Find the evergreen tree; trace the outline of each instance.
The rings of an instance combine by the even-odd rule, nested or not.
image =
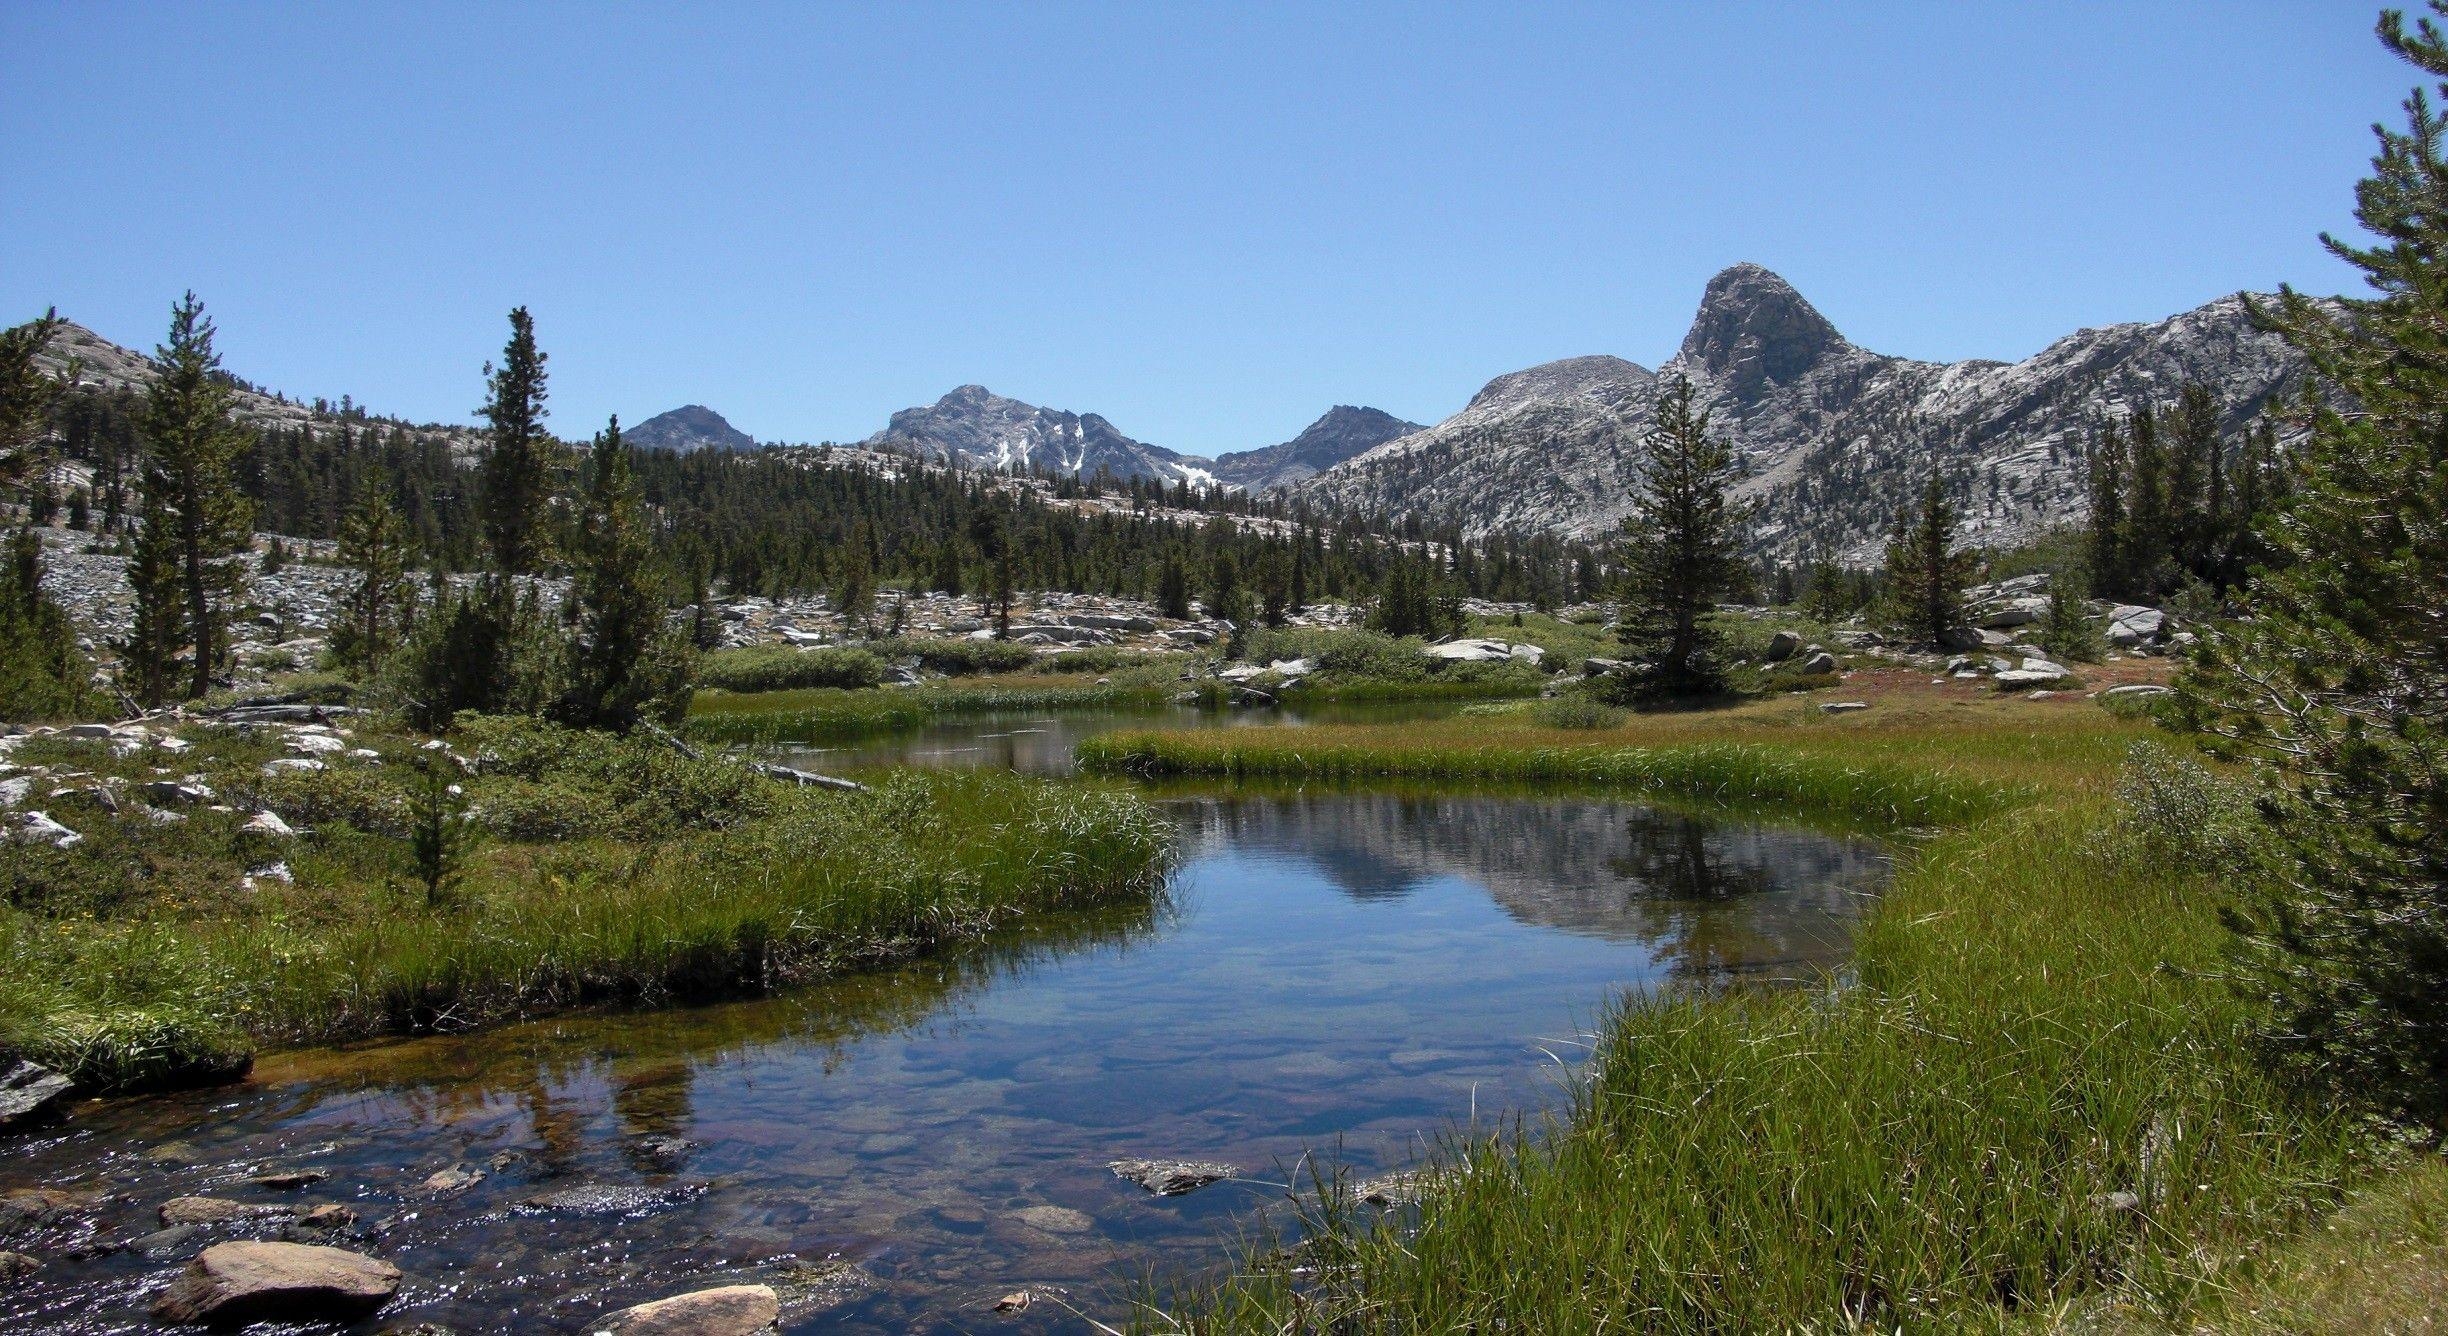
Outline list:
[[[1936,647],[1945,645],[1966,627],[1962,593],[1976,565],[1976,554],[1954,549],[1958,515],[1935,460],[1918,498],[1900,509],[1886,552],[1886,581],[1896,620],[1909,642]]]
[[[570,658],[570,683],[555,713],[562,723],[625,732],[643,720],[675,721],[686,710],[691,654],[686,644],[662,626],[665,607],[647,518],[631,470],[630,458],[615,417],[595,439],[589,458],[589,485],[576,538],[578,566],[571,593],[578,611],[577,634]]]
[[[406,627],[414,594],[410,576],[414,553],[406,523],[378,486],[366,485],[340,532],[338,555],[342,564],[356,569],[357,579],[344,597],[345,618],[332,637],[333,648],[341,663],[354,672],[369,674],[378,671]]]
[[[166,521],[184,603],[183,628],[190,644],[188,698],[200,698],[210,690],[212,673],[229,651],[228,618],[243,594],[253,506],[239,489],[233,471],[240,455],[252,445],[252,434],[239,426],[234,415],[234,392],[214,348],[215,328],[192,291],[174,307],[168,341],[156,349],[154,382],[146,406],[146,434],[150,448],[143,480],[149,517]]]
[[[1162,616],[1176,620],[1189,620],[1192,616],[1189,581],[1186,567],[1177,548],[1168,546],[1160,575],[1157,599]]]
[[[2100,638],[2091,625],[2087,604],[2087,583],[2080,569],[2060,569],[2051,576],[2046,604],[2037,635],[2037,643],[2055,658],[2061,660],[2089,661],[2097,659],[2100,653]]]
[[[2087,514],[2084,536],[2086,565],[2099,588],[2124,593],[2136,582],[2128,561],[2126,500],[2128,466],[2123,427],[2113,419],[2101,421],[2085,451]]]
[[[870,532],[864,522],[853,525],[842,555],[842,574],[832,594],[835,608],[846,627],[865,625],[874,607],[876,590],[875,575],[871,552],[873,542]]]
[[[2257,767],[2268,783],[2262,807],[2275,838],[2273,887],[2237,917],[2253,992],[2269,1006],[2264,1044],[2288,1069],[2326,1080],[2351,1100],[2426,1128],[2435,1138],[2448,1132],[2448,633],[2448,369],[2438,332],[2448,323],[2448,165],[2441,154],[2448,123],[2420,88],[2407,100],[2404,131],[2380,130],[2373,174],[2358,185],[2356,218],[2378,241],[2366,247],[2324,237],[2331,251],[2361,270],[2377,295],[2345,302],[2343,312],[2286,289],[2274,309],[2257,308],[2340,397],[2310,402],[2295,491],[2261,535],[2275,556],[2244,588],[2242,617],[2208,629],[2182,685],[2185,717]],[[2448,91],[2448,38],[2427,18],[2410,31],[2394,11],[2381,18],[2381,41]]]
[[[549,498],[552,443],[541,424],[546,415],[546,355],[536,345],[531,317],[523,305],[510,311],[511,333],[498,368],[487,363],[488,400],[480,411],[488,422],[488,450],[483,469],[483,527],[494,569],[504,575],[521,576],[540,572],[549,558],[548,532],[545,522]]]
[[[175,553],[175,531],[166,507],[156,492],[145,488],[132,552],[124,573],[133,595],[133,613],[128,636],[116,646],[122,658],[121,683],[142,706],[153,707],[172,701],[178,688],[180,655],[187,644],[184,600]]]
[[[1731,446],[1711,433],[1709,413],[1695,410],[1691,382],[1681,377],[1656,400],[1656,425],[1645,437],[1636,464],[1637,488],[1620,543],[1624,604],[1618,634],[1637,664],[1616,681],[1636,699],[1653,700],[1703,695],[1723,690],[1725,681],[1719,633],[1706,621],[1720,595],[1742,578],[1741,548],[1747,513],[1728,498],[1739,469]]]
[[[85,711],[89,705],[91,666],[77,647],[72,625],[64,610],[44,593],[41,540],[30,528],[20,527],[12,538],[7,569],[0,573],[0,719],[13,722],[72,717]]]
[[[35,446],[46,430],[52,405],[59,395],[62,383],[39,368],[36,359],[64,323],[52,309],[38,319],[0,331],[0,487],[15,486],[33,474],[39,461]]]

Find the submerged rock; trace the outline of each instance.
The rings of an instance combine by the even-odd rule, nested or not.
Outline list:
[[[244,1219],[264,1218],[286,1214],[290,1208],[274,1205],[245,1203],[207,1196],[182,1196],[164,1203],[158,1210],[158,1217],[163,1226],[208,1225]]]
[[[352,1319],[372,1313],[397,1291],[402,1273],[389,1263],[337,1248],[278,1242],[227,1242],[208,1247],[154,1303],[154,1316],[168,1322],[230,1324],[266,1320]]]
[[[0,1284],[11,1284],[40,1269],[43,1264],[37,1259],[24,1253],[9,1251],[0,1251]]]
[[[1020,1209],[1013,1213],[1014,1218],[1031,1227],[1051,1233],[1085,1233],[1094,1227],[1094,1219],[1085,1213],[1069,1208],[1051,1205],[1039,1205]]]
[[[483,1171],[454,1166],[429,1175],[420,1185],[421,1191],[436,1195],[449,1195],[462,1192],[472,1187],[486,1176]]]
[[[269,1171],[255,1176],[249,1181],[258,1186],[275,1190],[293,1190],[324,1181],[330,1177],[329,1171],[320,1169],[293,1169]]]
[[[1117,1177],[1135,1183],[1159,1197],[1185,1194],[1205,1186],[1237,1176],[1239,1171],[1235,1166],[1220,1163],[1170,1160],[1124,1159],[1110,1162],[1108,1166]]]
[[[779,1301],[774,1289],[758,1283],[708,1289],[642,1304],[621,1311],[586,1328],[591,1336],[746,1336],[771,1329],[779,1319]]]

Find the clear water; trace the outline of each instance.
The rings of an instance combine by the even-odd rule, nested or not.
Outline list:
[[[1334,1153],[1360,1173],[1401,1168],[1442,1131],[1556,1103],[1584,1035],[1613,995],[1671,981],[1799,977],[1841,960],[1855,915],[1887,872],[1876,846],[1804,831],[1712,822],[1583,797],[1330,794],[1172,798],[1187,854],[1167,905],[1041,923],[953,956],[770,1000],[688,1011],[570,1017],[478,1035],[275,1056],[240,1087],[93,1105],[56,1132],[0,1143],[0,1184],[93,1190],[92,1222],[18,1237],[50,1264],[0,1296],[0,1330],[82,1332],[141,1330],[148,1296],[211,1237],[279,1235],[279,1222],[232,1225],[144,1252],[76,1247],[145,1234],[161,1201],[194,1192],[262,1202],[347,1201],[364,1218],[353,1240],[409,1272],[400,1301],[361,1331],[432,1320],[462,1331],[571,1331],[620,1306],[708,1285],[765,1280],[785,1292],[788,1331],[1088,1331],[1071,1309],[1118,1321],[1145,1273],[1212,1268],[1305,1154]],[[1107,1161],[1130,1156],[1228,1161],[1244,1178],[1161,1200],[1108,1172]],[[327,1169],[328,1181],[282,1194],[246,1182],[269,1166]],[[486,1179],[453,1198],[419,1191],[426,1176],[455,1165],[487,1170]],[[999,1295],[1059,1291],[1012,1318],[989,1311]],[[695,1143],[672,1159],[654,1159],[637,1139],[655,1134]]]

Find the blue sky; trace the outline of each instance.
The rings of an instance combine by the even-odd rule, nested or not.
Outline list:
[[[1916,358],[2020,357],[2081,326],[2160,317],[2241,288],[2345,289],[2353,279],[2314,239],[2351,226],[2351,185],[2413,78],[2372,40],[2369,3],[1697,5],[95,5],[16,0],[0,9],[13,74],[0,88],[0,315],[21,320],[51,303],[112,339],[150,348],[181,288],[206,298],[232,369],[264,385],[426,419],[467,419],[512,304],[530,305],[552,364],[553,426],[567,436],[700,401],[762,439],[854,439],[961,382],[1108,418],[1130,435],[1199,454],[1284,440],[1334,402],[1370,404],[1424,422],[1452,413],[1490,376],[1557,357],[1609,351],[1653,366],[1674,351],[1708,275],[1741,259],[1779,270],[1858,344]]]

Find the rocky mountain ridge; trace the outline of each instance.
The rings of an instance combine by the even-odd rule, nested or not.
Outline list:
[[[1938,458],[1965,505],[1967,531],[1979,542],[2014,542],[2083,513],[2083,447],[2099,420],[2135,406],[2172,401],[2186,382],[2203,380],[2221,399],[2229,429],[2240,429],[2274,399],[2298,391],[2308,368],[2276,335],[2254,327],[2241,293],[2163,320],[2082,330],[2019,362],[1930,363],[1859,348],[1783,279],[1759,265],[1739,264],[1713,277],[1678,353],[1654,371],[1612,356],[1566,359],[1495,378],[1453,418],[1379,446],[1292,486],[1292,492],[1334,508],[1420,514],[1459,523],[1473,537],[1501,530],[1596,538],[1617,527],[1628,512],[1639,438],[1652,424],[1655,395],[1676,377],[1689,377],[1715,428],[1734,442],[1750,474],[1737,491],[1758,506],[1757,546],[1790,559],[1826,554],[1854,563],[1875,561],[1896,507]]]
[[[733,426],[717,412],[704,406],[692,404],[659,414],[623,431],[624,440],[634,448],[667,450],[683,453],[699,450],[749,450],[758,448],[758,442]]]
[[[1256,492],[1293,484],[1384,443],[1423,429],[1422,424],[1407,422],[1375,408],[1337,404],[1291,440],[1272,446],[1217,455],[1211,470],[1224,481]]]
[[[310,431],[319,436],[335,434],[345,427],[361,431],[369,426],[398,427],[418,440],[437,439],[446,443],[457,458],[472,459],[484,446],[482,428],[456,424],[412,423],[402,419],[374,416],[352,407],[340,408],[323,401],[306,402],[264,392],[233,377],[236,415],[243,424],[262,430]],[[106,393],[145,393],[157,377],[151,360],[147,355],[111,341],[72,321],[64,323],[35,361],[48,373],[58,377],[74,366],[76,386]]]

